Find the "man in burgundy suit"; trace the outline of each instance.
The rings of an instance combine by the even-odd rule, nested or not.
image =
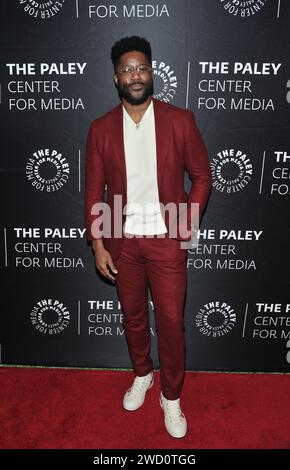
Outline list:
[[[184,380],[185,364],[184,306],[187,282],[187,251],[181,243],[192,239],[193,230],[197,228],[206,205],[211,189],[211,173],[206,148],[196,125],[193,112],[153,99],[153,83],[151,65],[151,47],[146,39],[134,36],[120,39],[112,48],[111,57],[115,72],[113,78],[122,102],[103,116],[92,121],[88,134],[86,150],[85,189],[85,210],[87,239],[92,241],[95,257],[96,266],[101,274],[115,283],[124,318],[123,325],[135,376],[133,383],[124,395],[123,407],[131,412],[142,406],[148,389],[154,384],[153,365],[150,355],[151,342],[148,306],[148,286],[151,290],[157,331],[161,389],[160,404],[163,410],[166,429],[170,435],[177,438],[184,437],[187,431],[186,419],[180,407],[180,396]],[[189,194],[184,189],[184,178],[186,168],[192,183]],[[166,210],[169,204],[177,208],[183,206],[187,209],[180,213]],[[199,210],[197,221],[192,208],[197,206]]]

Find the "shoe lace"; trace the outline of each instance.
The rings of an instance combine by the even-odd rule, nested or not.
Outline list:
[[[183,420],[185,417],[185,416],[180,407],[179,402],[179,398],[178,401],[174,403],[171,402],[167,400],[164,400],[167,414],[168,417],[171,422],[174,422]]]
[[[140,377],[136,376],[138,377],[135,377],[134,381],[129,391],[131,392],[129,393],[138,393],[143,392],[146,390],[147,390],[149,384],[148,383],[148,378]],[[151,378],[150,379],[151,381]]]

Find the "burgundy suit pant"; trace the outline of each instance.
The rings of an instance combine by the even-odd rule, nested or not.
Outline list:
[[[150,355],[151,341],[148,300],[148,288],[150,288],[154,309],[160,370],[161,389],[165,397],[170,400],[174,400],[180,397],[184,379],[185,369],[185,355],[184,304],[186,296],[187,278],[187,250],[181,248],[179,240],[170,239],[167,233],[164,238],[153,236],[148,237],[135,235],[130,235],[131,239],[124,236],[122,250],[118,259],[114,261],[118,273],[115,277],[117,291],[123,314],[123,324],[129,352],[135,374],[143,377],[153,370],[153,363]]]

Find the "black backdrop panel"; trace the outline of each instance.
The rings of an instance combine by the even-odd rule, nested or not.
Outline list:
[[[187,339],[187,368],[192,370],[289,371],[290,352],[289,244],[290,142],[289,123],[290,95],[290,51],[289,34],[290,6],[287,0],[254,0],[247,2],[228,0],[172,0],[143,3],[131,1],[100,2],[85,0],[34,1],[30,0],[3,0],[0,7],[1,37],[1,185],[1,227],[0,240],[1,286],[1,363],[6,364],[100,367],[131,367],[122,325],[122,314],[114,286],[102,279],[95,270],[93,253],[86,241],[83,215],[84,155],[88,126],[94,118],[103,114],[120,102],[113,84],[110,53],[113,43],[121,37],[136,34],[150,39],[153,52],[154,97],[193,111],[209,152],[213,177],[213,189],[199,233],[199,246],[188,253],[188,292],[185,311],[185,323]],[[154,305],[149,295],[153,360],[158,368],[157,341],[154,317]],[[186,174],[184,186],[188,189],[190,183]]]

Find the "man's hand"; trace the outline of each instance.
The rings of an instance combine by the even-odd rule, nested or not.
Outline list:
[[[95,254],[95,260],[96,266],[100,273],[108,279],[112,281],[113,282],[115,282],[115,278],[111,275],[109,270],[108,267],[109,265],[110,270],[116,274],[119,273],[114,265],[111,255],[104,247],[102,241],[98,240],[93,242],[93,246]]]

